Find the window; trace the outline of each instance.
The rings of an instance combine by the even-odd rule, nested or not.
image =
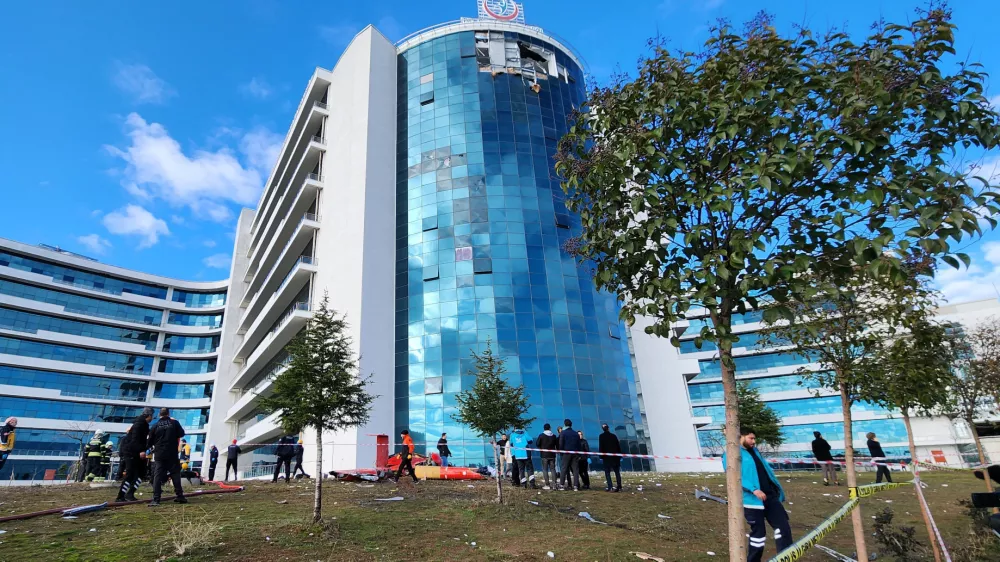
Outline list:
[[[455,249],[455,257],[456,261],[465,261],[473,259],[473,251],[471,247],[460,247]]]
[[[222,314],[205,315],[203,314],[189,314],[170,312],[168,318],[168,324],[188,326],[200,326],[212,328],[219,328],[222,323]]]
[[[72,346],[51,344],[5,337],[0,337],[0,354],[7,354],[51,360],[85,364],[104,367],[108,371],[148,375],[152,370],[153,357],[109,352]]]
[[[167,294],[167,288],[162,286],[146,284],[117,278],[67,267],[46,261],[19,255],[4,251],[0,251],[0,265],[51,277],[53,281],[119,295],[126,293],[161,299],[165,299]]]
[[[432,280],[439,279],[439,265],[432,265],[430,266],[425,266],[423,269],[423,280],[427,281]]]
[[[53,332],[77,336],[94,338],[143,345],[146,349],[151,350],[155,348],[157,337],[156,333],[58,318],[6,308],[0,308],[0,328],[29,333],[36,333],[40,331]]]
[[[424,380],[424,394],[441,394],[443,390],[443,377],[430,377]]]
[[[225,305],[226,297],[226,292],[219,292],[205,293],[184,291],[175,289],[172,295],[172,301],[182,303],[187,307],[196,308],[212,307]]]
[[[77,295],[3,279],[0,279],[0,294],[52,304],[63,307],[65,311],[92,316],[119,320],[150,325],[159,325],[162,320],[162,310],[153,309]]]
[[[433,102],[435,98],[434,97],[434,91],[426,92],[420,94],[420,105],[423,106],[427,105]]]
[[[432,83],[434,79],[434,75],[433,73],[429,73],[424,75],[420,77],[420,84],[425,84]]]

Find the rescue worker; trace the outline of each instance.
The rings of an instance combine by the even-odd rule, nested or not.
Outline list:
[[[87,460],[85,472],[87,481],[92,481],[100,474],[101,460],[103,453],[103,446],[104,430],[98,430],[87,444],[85,452]]]
[[[231,467],[234,475],[234,480],[238,480],[238,473],[237,469],[238,465],[238,459],[242,449],[237,444],[237,439],[233,439],[232,444],[228,447],[227,454],[226,472],[224,480],[228,482],[229,471]]]
[[[136,501],[135,492],[140,479],[145,473],[145,446],[147,442],[149,430],[149,425],[153,417],[153,409],[147,406],[135,420],[120,444],[119,452],[124,472],[124,479],[116,500],[117,502],[128,501]]]
[[[209,472],[208,481],[214,481],[215,472],[217,465],[219,457],[219,451],[215,444],[212,444],[210,450],[209,456],[210,458]]]
[[[8,417],[2,427],[0,427],[0,469],[2,469],[8,457],[14,449],[16,438],[16,429],[18,421],[15,417]]]
[[[402,445],[402,450],[400,454],[400,463],[395,476],[395,481],[398,482],[403,473],[404,469],[408,469],[413,479],[414,483],[418,482],[412,463],[412,457],[414,453],[414,443],[407,430],[401,431]]]
[[[183,438],[180,443],[179,450],[179,458],[181,463],[182,469],[187,470],[190,460],[191,447]]]
[[[150,507],[159,506],[162,493],[162,485],[169,475],[174,487],[176,497],[173,502],[184,504],[189,502],[184,496],[181,484],[180,465],[177,453],[179,443],[185,433],[178,421],[170,417],[170,412],[168,408],[161,408],[158,421],[149,433],[148,444],[153,449],[156,456],[155,471],[153,478],[153,498]]]
[[[304,452],[303,440],[300,438],[294,448],[294,452],[296,464],[292,474],[297,478],[300,471],[303,478],[311,478],[304,470],[303,466]]]
[[[111,477],[111,466],[113,450],[113,443],[109,440],[102,445],[101,452],[101,472],[100,477],[106,480]]]
[[[280,439],[275,451],[277,458],[277,462],[272,482],[276,483],[279,478],[281,468],[284,464],[285,470],[285,477],[286,483],[290,483],[291,467],[291,459],[295,456],[294,442],[291,437],[286,435]]]

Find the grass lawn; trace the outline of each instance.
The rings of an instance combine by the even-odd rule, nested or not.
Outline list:
[[[572,492],[510,490],[507,506],[494,505],[495,484],[486,482],[441,482],[362,484],[325,482],[324,527],[310,525],[313,481],[250,483],[245,492],[193,498],[187,507],[170,503],[153,510],[143,505],[101,511],[68,521],[54,515],[0,524],[0,561],[141,561],[160,560],[361,561],[374,560],[521,561],[550,560],[546,553],[553,552],[556,560],[589,561],[639,561],[631,552],[642,551],[667,560],[723,560],[727,558],[725,506],[693,499],[694,486],[708,486],[718,495],[724,495],[723,475],[649,474],[629,476],[623,494],[603,492],[603,474],[592,479],[601,490]],[[969,521],[958,502],[984,486],[966,473],[923,473],[926,496],[949,548],[969,542]],[[787,507],[797,539],[847,501],[847,487],[825,487],[814,473],[780,474],[789,496]],[[112,500],[117,490],[71,487],[0,488],[0,516]],[[906,486],[863,499],[862,508],[867,526],[878,509],[892,507],[898,524],[917,526],[917,536],[926,546],[927,538],[912,487]],[[821,543],[849,555],[853,552],[853,536],[849,518]],[[172,539],[191,529],[208,540],[179,556]],[[804,560],[833,560],[814,548]],[[608,525],[595,524],[577,516],[584,511]],[[402,496],[404,501],[378,502],[374,499]],[[775,553],[770,530],[766,557]],[[871,538],[869,552],[881,552],[879,545]],[[873,474],[861,474],[862,483],[873,482]],[[902,481],[910,476],[894,473]]]

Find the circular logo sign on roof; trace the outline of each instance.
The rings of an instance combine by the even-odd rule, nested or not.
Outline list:
[[[486,14],[495,19],[503,21],[513,21],[517,19],[519,15],[520,9],[517,3],[512,0],[481,0],[481,4],[483,9]]]

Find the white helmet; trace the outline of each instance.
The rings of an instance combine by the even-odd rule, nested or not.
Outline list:
[[[13,427],[17,427],[18,421],[16,417],[10,416],[12,417],[8,417],[5,421],[5,424],[9,425]]]
[[[100,429],[95,432],[95,437],[99,438],[104,436],[105,434],[104,430]]]

